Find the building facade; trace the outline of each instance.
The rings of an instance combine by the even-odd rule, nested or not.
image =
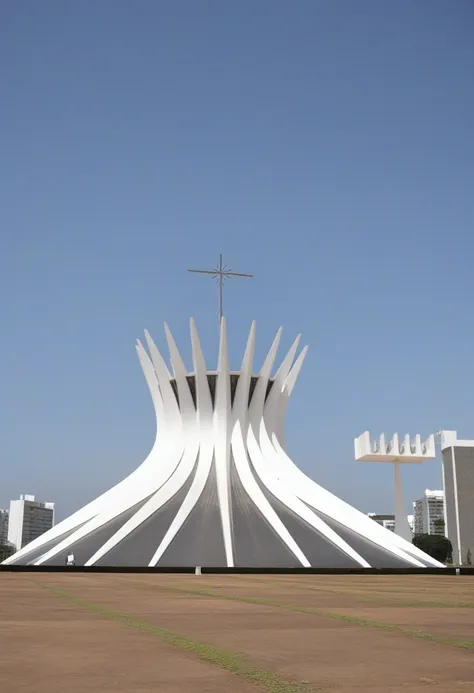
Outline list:
[[[461,565],[474,563],[474,440],[458,440],[456,431],[441,431],[441,442],[445,507],[444,516],[446,534],[453,545],[453,562]]]
[[[424,533],[423,524],[423,508],[422,499],[419,499],[413,502],[413,535],[419,535]]]
[[[49,530],[54,526],[54,503],[45,503],[36,501],[34,495],[20,495],[20,500],[11,500],[10,505],[7,541],[12,544],[15,548],[17,552]]]
[[[444,501],[444,491],[426,489],[422,498],[418,499],[413,503],[414,527],[414,534],[427,534],[445,536]]]
[[[368,516],[378,524],[382,526],[390,531],[395,531],[395,515],[391,514],[384,514],[368,513]]]
[[[4,509],[0,509],[0,546],[6,546],[8,539],[8,534],[9,514],[8,510]]]

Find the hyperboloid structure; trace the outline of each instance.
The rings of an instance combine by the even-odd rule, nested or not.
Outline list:
[[[334,568],[438,566],[442,565],[402,538],[384,528],[311,480],[292,462],[285,451],[283,433],[286,408],[308,348],[304,348],[295,360],[300,337],[294,342],[275,374],[271,375],[281,334],[280,328],[258,375],[254,374],[255,322],[251,327],[240,372],[229,370],[225,319],[221,319],[218,371],[207,370],[195,324],[191,319],[191,337],[194,371],[188,374],[169,329],[165,326],[172,373],[147,332],[148,353],[138,341],[138,356],[150,390],[159,426],[154,446],[143,464],[124,480],[6,560],[6,564],[63,565],[73,553],[76,565],[96,566],[321,567]],[[307,422],[311,420],[311,402],[307,406]]]

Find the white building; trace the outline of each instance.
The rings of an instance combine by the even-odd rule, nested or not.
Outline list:
[[[459,564],[472,564],[474,557],[474,440],[458,439],[456,431],[441,431],[441,446],[443,466],[443,482],[445,498],[445,522],[446,534],[452,543],[453,549],[453,562]]]
[[[408,515],[407,518],[410,529],[413,534],[414,531],[414,515]]]
[[[44,503],[36,501],[34,495],[21,495],[19,500],[11,500],[10,505],[7,539],[9,543],[13,544],[17,551],[36,539],[49,530],[54,526],[54,503]]]
[[[395,532],[395,515],[391,514],[384,514],[368,513],[368,516],[378,524],[391,531]]]
[[[413,534],[417,535],[425,533],[423,527],[423,508],[422,499],[419,499],[413,502]]]
[[[8,538],[8,533],[9,515],[8,510],[4,509],[0,509],[0,546],[6,546]]]
[[[422,498],[418,499],[413,503],[414,515],[414,534],[432,534],[445,535],[444,514],[444,492],[441,490],[432,490],[426,489]]]

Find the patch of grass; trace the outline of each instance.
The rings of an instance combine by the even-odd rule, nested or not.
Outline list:
[[[307,591],[326,594],[332,594],[343,597],[349,597],[355,601],[368,604],[372,603],[382,604],[387,607],[428,608],[474,608],[474,602],[470,601],[450,601],[431,599],[429,594],[425,594],[426,598],[420,599],[413,598],[403,590],[377,590],[373,591],[369,594],[356,588],[342,589],[328,587],[321,585],[316,585],[289,579],[285,580],[279,579],[277,583],[267,579],[249,580],[246,575],[246,583],[252,582],[255,585],[270,585],[274,587],[279,584],[285,586],[289,586],[298,591]],[[209,586],[213,589],[222,589],[224,586]],[[395,596],[390,601],[390,595]],[[373,589],[369,584],[369,589]],[[421,591],[426,593],[426,589]],[[401,598],[405,595],[405,599]]]
[[[453,646],[459,648],[474,651],[474,641],[470,640],[461,641],[448,636],[436,635],[419,630],[415,630],[394,624],[390,624],[360,617],[315,609],[315,608],[282,603],[277,601],[258,597],[244,597],[219,593],[208,590],[161,586],[156,586],[149,583],[133,582],[133,585],[177,593],[186,594],[190,596],[200,596],[272,607],[294,612],[303,613],[375,629],[409,636],[424,640]],[[124,583],[132,584],[132,582],[123,580]]]
[[[316,592],[320,591],[329,592],[342,596],[347,596],[361,602],[370,603],[374,602],[388,606],[401,607],[420,608],[424,607],[431,608],[474,608],[474,602],[468,601],[441,600],[434,597],[426,590],[422,590],[423,593],[422,598],[418,598],[414,595],[402,590],[396,590],[372,591],[368,594],[361,591],[339,590],[323,587],[308,586],[307,589]]]
[[[429,608],[466,608],[470,609],[474,608],[474,602],[449,601],[419,600],[403,600],[397,601],[393,600],[392,602],[387,602],[389,601],[381,602],[388,606],[399,607],[420,608],[424,607]]]
[[[190,638],[171,630],[155,626],[151,624],[105,608],[97,604],[88,602],[53,586],[34,581],[39,586],[77,606],[84,608],[105,618],[117,621],[135,629],[153,635],[162,642],[175,646],[188,653],[195,655],[201,660],[224,669],[265,690],[269,693],[313,693],[331,690],[331,686],[308,685],[289,681],[272,671],[254,666],[245,660],[244,656],[239,653],[225,650]]]
[[[290,580],[285,583],[299,590],[307,590],[312,592],[334,594],[338,596],[352,598],[356,601],[369,604],[370,603],[382,604],[386,606],[417,608],[474,608],[474,602],[468,601],[449,601],[433,599],[428,598],[430,595],[426,594],[427,598],[419,599],[407,597],[407,593],[401,590],[395,593],[402,596],[390,599],[390,595],[395,594],[393,591],[387,590],[385,592],[387,596],[373,592],[369,594],[354,590],[342,590],[303,584],[296,584]],[[270,584],[269,580],[264,584]]]

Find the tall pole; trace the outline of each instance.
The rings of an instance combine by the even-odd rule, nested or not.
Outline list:
[[[219,269],[219,275],[218,279],[219,283],[218,308],[219,324],[219,329],[222,322],[223,312],[223,263],[222,254],[220,254]]]
[[[187,269],[190,272],[210,275],[217,280],[218,286],[218,308],[219,330],[220,332],[220,327],[223,315],[223,284],[225,279],[233,277],[239,277],[252,278],[254,275],[241,273],[233,272],[223,264],[223,257],[220,253],[218,267],[211,270],[207,270]]]

